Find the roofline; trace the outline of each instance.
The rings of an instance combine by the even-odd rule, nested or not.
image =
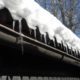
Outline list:
[[[0,25],[0,44],[3,44],[8,46],[8,44],[12,45],[13,46],[19,46],[20,44],[24,44],[26,46],[31,46],[33,48],[37,48],[37,50],[38,50],[46,56],[48,56],[59,60],[62,61],[66,62],[70,64],[75,65],[79,67],[80,67],[80,59],[71,55],[67,53],[57,49],[46,44],[34,39],[23,34],[20,34],[20,33],[13,30],[1,24]],[[20,36],[21,38],[22,36],[23,40],[21,40]]]

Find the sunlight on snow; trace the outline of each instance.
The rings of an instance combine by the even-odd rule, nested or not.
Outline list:
[[[73,49],[80,50],[80,45],[79,47],[80,43],[80,39],[70,30],[66,27],[53,15],[43,8],[37,3],[33,0],[0,0],[0,8],[6,7],[10,12],[14,20],[18,20],[20,23],[20,27],[22,27],[21,24],[21,22],[20,22],[22,18],[24,18],[28,24],[29,28],[34,29],[35,31],[37,25],[39,29],[41,34],[43,34],[45,36],[47,31],[48,35],[49,33],[49,38],[53,40],[54,40],[54,36],[56,37],[58,42],[61,43],[62,40],[65,46],[68,45],[70,49],[72,47]]]

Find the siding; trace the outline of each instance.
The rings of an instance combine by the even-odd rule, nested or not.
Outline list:
[[[32,76],[32,77],[25,76],[19,77],[21,76],[12,76],[14,77],[10,76],[2,76],[1,75],[0,80],[80,80],[80,78],[79,77],[75,78],[77,77],[40,77],[42,76],[36,77]]]

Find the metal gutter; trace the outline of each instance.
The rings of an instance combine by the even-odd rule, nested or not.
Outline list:
[[[3,44],[8,46],[8,44],[13,45],[11,46],[16,46],[17,47],[21,44],[25,45],[25,47],[28,46],[30,46],[34,48],[38,48],[36,49],[38,50],[42,53],[43,53],[48,56],[51,57],[55,58],[61,61],[63,61],[69,63],[73,65],[75,65],[79,67],[80,67],[80,59],[69,54],[55,48],[50,46],[35,39],[29,37],[23,34],[20,34],[20,33],[13,30],[5,26],[0,24],[0,44]],[[23,39],[24,40],[21,40],[21,36]]]

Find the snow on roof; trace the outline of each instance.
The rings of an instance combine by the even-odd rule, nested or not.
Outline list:
[[[3,0],[0,0],[0,8],[1,10],[4,6]]]
[[[77,49],[75,50],[80,50],[80,39],[70,30],[66,27],[53,15],[43,8],[36,2],[33,0],[1,0],[5,3],[5,7],[6,7],[11,10],[12,14],[16,16],[14,17],[20,16],[20,17],[25,19],[28,24],[29,28],[31,28],[35,30],[37,25],[39,29],[41,34],[43,34],[45,36],[47,31],[48,35],[49,33],[49,38],[52,40],[54,40],[54,36],[56,37],[58,42],[61,43],[62,40],[65,46],[67,46],[68,44],[69,48]]]
[[[34,10],[34,12],[29,15],[29,19],[31,19],[30,22],[31,25],[38,25],[39,29],[42,35],[43,34],[44,34],[44,36],[47,31],[51,40],[52,38],[54,41],[54,37],[53,39],[54,35],[56,37],[58,42],[61,43],[62,40],[65,46],[68,45],[70,49],[71,48],[76,49],[76,50],[80,50],[80,39],[69,29],[65,26],[53,15],[43,8],[37,3],[34,1],[33,1],[30,3],[28,4],[32,4],[32,9],[29,11]],[[35,8],[34,6],[35,4]],[[33,23],[34,22],[36,23]]]

